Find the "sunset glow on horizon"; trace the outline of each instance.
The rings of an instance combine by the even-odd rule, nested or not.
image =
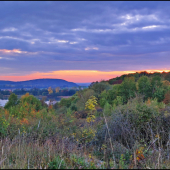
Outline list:
[[[170,52],[169,48],[170,42],[170,2],[165,2],[161,1],[155,2],[150,1],[146,2],[138,1],[134,2],[118,1],[111,1],[89,2],[83,1],[78,3],[73,1],[67,2],[54,2],[50,1],[36,2],[29,1],[25,2],[8,2],[2,1],[0,4],[0,15],[6,17],[1,17],[0,38],[0,80],[20,81],[44,78],[64,79],[64,80],[77,83],[87,83],[96,81],[107,80],[125,74],[143,71],[154,72],[170,71]]]
[[[19,76],[0,76],[0,80],[17,81],[23,81],[35,79],[49,78],[58,79],[62,79],[70,82],[81,83],[88,83],[96,81],[107,80],[120,76],[124,74],[134,73],[143,71],[147,71],[148,73],[159,72],[170,72],[170,70],[140,70],[122,71],[106,71],[88,70],[59,70],[61,71],[56,71],[44,73],[37,72],[29,75]]]

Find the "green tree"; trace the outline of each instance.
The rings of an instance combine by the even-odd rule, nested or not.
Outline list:
[[[0,99],[3,99],[3,93],[2,95],[0,91]]]
[[[89,98],[93,95],[95,96],[95,94],[94,90],[90,89],[86,89],[78,91],[77,90],[76,94],[78,97],[77,101],[76,102],[76,106],[79,112],[80,111],[85,109],[85,104]]]
[[[62,98],[59,104],[61,106],[66,106],[68,109],[71,105],[71,101],[72,102],[71,98],[66,99],[68,98]]]
[[[156,87],[155,91],[153,95],[153,98],[157,98],[158,100],[158,102],[160,102],[164,100],[166,91],[163,87]]]
[[[17,95],[14,94],[16,93],[11,93],[11,95],[10,95],[8,100],[9,100],[4,107],[5,109],[9,109],[9,108],[18,104],[18,100]]]
[[[161,77],[157,75],[158,76],[154,76],[151,80],[151,91],[152,95],[153,95],[155,91],[158,87],[162,87],[163,82],[162,84],[161,79]]]
[[[144,98],[145,100],[149,98],[150,96],[151,98],[151,84],[149,78],[147,76],[143,76],[139,78],[138,83],[138,90],[140,94],[144,95]]]
[[[104,106],[104,111],[105,115],[110,116],[112,109],[111,105],[107,102],[106,102]]]
[[[108,82],[103,82],[105,81],[100,82],[96,81],[98,82],[93,83],[88,87],[93,90],[94,90],[95,94],[96,92],[97,98],[101,93],[102,91],[111,89],[111,84],[110,86]]]
[[[106,102],[107,102],[107,98],[108,94],[106,90],[105,90],[100,94],[100,98],[99,102],[101,107],[103,108]]]
[[[134,78],[135,77],[128,77],[130,78],[125,78],[123,82],[117,87],[119,87],[118,90],[118,96],[121,96],[123,98],[123,102],[126,103],[127,103],[127,101],[131,98],[135,97],[135,94],[137,90],[136,88],[136,84]]]
[[[113,104],[113,100],[115,100],[118,95],[118,90],[120,85],[118,84],[114,84],[116,85],[113,85],[112,89],[108,90],[108,91],[107,95],[108,93],[107,98],[108,103],[112,105]]]
[[[166,80],[170,81],[170,72],[168,73],[166,73],[165,77],[165,81]]]
[[[117,96],[116,99],[113,100],[113,105],[117,106],[118,105],[122,105],[123,103],[123,98],[121,96]]]

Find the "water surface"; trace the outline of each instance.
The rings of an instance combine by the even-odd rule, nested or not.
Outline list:
[[[0,106],[4,107],[5,105],[8,101],[9,100],[1,100],[0,98]]]

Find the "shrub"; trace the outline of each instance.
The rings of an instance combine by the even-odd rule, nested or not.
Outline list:
[[[104,108],[104,112],[106,116],[107,114],[107,116],[111,114],[112,109],[111,105],[107,102],[106,101]]]
[[[151,104],[147,104],[139,97],[136,98],[131,100],[125,105],[120,105],[117,107],[112,111],[112,115],[110,119],[107,119],[110,133],[112,141],[117,141],[129,148],[133,146],[135,142],[141,139],[144,139],[146,143],[150,142],[151,138],[151,131],[155,134],[160,131],[161,131],[161,127],[163,126],[163,122],[159,111],[159,107],[154,103],[158,102],[156,100],[150,103]],[[102,145],[106,139],[104,138],[109,138],[107,127],[105,124],[101,130],[100,128],[96,135],[100,145],[101,144]]]
[[[3,137],[7,135],[8,125],[9,127],[9,122],[5,117],[4,115],[0,115],[0,136]]]
[[[87,118],[88,114],[88,112],[86,111],[78,111],[74,112],[74,114],[75,118],[79,119],[80,118]]]
[[[168,91],[165,95],[165,97],[163,101],[165,104],[169,104],[170,102],[170,91]]]
[[[51,161],[48,165],[48,169],[66,169],[66,165],[65,161],[58,156],[54,158],[53,161]]]
[[[116,106],[124,104],[123,103],[123,98],[121,96],[117,96],[116,99],[113,100],[113,105],[117,105]]]

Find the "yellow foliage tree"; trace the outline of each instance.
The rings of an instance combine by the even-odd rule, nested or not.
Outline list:
[[[50,86],[48,89],[49,94],[52,94],[53,92],[52,88]]]
[[[85,109],[91,110],[92,111],[96,110],[95,107],[97,104],[97,98],[95,96],[91,96],[88,100],[85,105]]]
[[[55,88],[56,93],[58,93],[60,89],[60,87],[56,87],[58,88]]]
[[[88,100],[85,105],[85,109],[90,110],[90,113],[88,114],[87,121],[88,123],[96,121],[95,120],[95,116],[92,112],[96,110],[95,106],[97,105],[97,98],[95,96],[91,96]]]

